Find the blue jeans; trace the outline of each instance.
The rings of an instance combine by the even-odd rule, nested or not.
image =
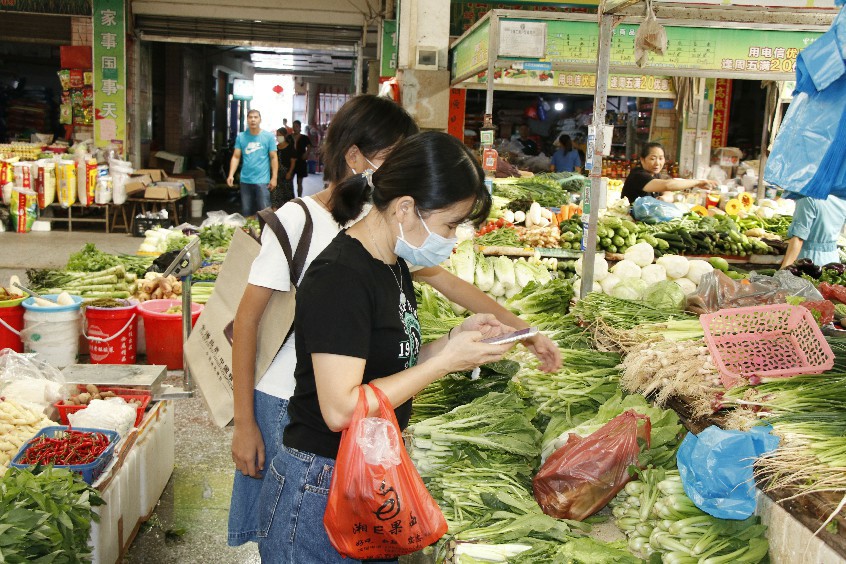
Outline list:
[[[263,564],[355,564],[361,561],[342,557],[334,548],[328,538],[323,522],[335,460],[281,445],[268,469],[261,496],[259,550]],[[396,562],[396,560],[380,561],[371,560],[366,562]]]
[[[236,469],[230,506],[227,541],[229,546],[238,546],[250,541],[256,542],[260,533],[258,515],[261,506],[260,499],[263,482],[268,481],[269,466],[282,443],[283,430],[289,421],[287,411],[288,401],[259,391],[254,391],[254,408],[256,420],[262,435],[265,451],[265,468],[260,479],[246,476]]]
[[[257,212],[271,206],[270,196],[270,192],[268,188],[268,184],[252,184],[240,183],[240,192],[242,207],[242,215],[245,217],[255,216]]]

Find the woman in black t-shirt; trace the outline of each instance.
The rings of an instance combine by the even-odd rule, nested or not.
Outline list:
[[[682,191],[687,189],[699,187],[704,188],[712,188],[717,185],[715,181],[698,179],[666,179],[660,176],[665,163],[664,148],[660,143],[650,142],[642,147],[640,155],[640,166],[631,171],[624,184],[622,191],[622,197],[626,197],[632,204],[637,197],[653,196],[657,193],[672,191]]]
[[[276,478],[274,492],[264,487],[261,512],[269,516],[266,542],[260,545],[262,562],[352,563],[333,549],[322,522],[342,430],[348,427],[363,387],[373,415],[379,409],[373,391],[363,384],[374,384],[389,398],[402,429],[410,418],[412,397],[428,385],[447,374],[501,359],[512,345],[490,345],[479,341],[513,330],[489,314],[473,315],[437,341],[423,345],[412,282],[406,261],[421,266],[435,266],[450,257],[457,226],[467,220],[477,223],[486,218],[492,201],[484,185],[484,173],[475,157],[458,139],[443,133],[427,132],[402,140],[379,169],[353,176],[336,187],[330,206],[334,219],[343,226],[359,216],[370,197],[374,205],[364,218],[340,233],[312,263],[297,290],[295,323],[297,360],[295,390],[288,407],[290,422],[284,431],[283,443],[270,465],[269,477]]]

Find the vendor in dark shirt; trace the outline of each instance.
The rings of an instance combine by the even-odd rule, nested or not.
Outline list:
[[[656,194],[671,191],[681,191],[693,188],[711,188],[716,187],[717,183],[711,180],[695,179],[674,179],[662,178],[660,174],[664,166],[665,161],[664,148],[660,143],[650,142],[642,147],[640,155],[640,167],[635,168],[626,179],[622,191],[622,197],[626,197],[631,202],[641,196],[656,196]]]

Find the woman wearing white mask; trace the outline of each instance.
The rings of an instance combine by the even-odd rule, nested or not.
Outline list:
[[[406,427],[411,413],[411,398],[429,384],[451,372],[466,370],[501,358],[513,345],[483,344],[482,339],[513,330],[489,314],[473,315],[440,340],[422,346],[416,304],[408,263],[435,265],[449,257],[455,243],[455,229],[465,221],[484,221],[491,205],[480,164],[459,140],[444,133],[431,132],[414,135],[401,142],[376,172],[368,171],[342,182],[332,195],[332,215],[340,225],[358,217],[369,198],[374,205],[362,221],[341,232],[312,263],[298,290],[295,327],[297,358],[296,387],[288,409],[290,419],[280,447],[269,468],[262,495],[262,514],[271,515],[267,540],[259,545],[263,562],[354,562],[341,557],[329,542],[322,520],[342,430],[348,426],[363,386],[370,403],[371,415],[379,409],[374,394],[365,384],[376,385],[393,404],[400,427]]]
[[[262,250],[252,267],[247,288],[243,296],[236,316],[233,346],[234,424],[232,455],[236,468],[230,510],[228,542],[231,547],[248,542],[258,542],[260,546],[268,542],[269,515],[257,510],[263,499],[262,490],[270,479],[266,471],[277,450],[288,422],[287,405],[294,391],[294,373],[296,362],[295,337],[288,338],[267,371],[256,384],[255,365],[258,328],[273,291],[289,291],[291,287],[287,261],[271,229],[262,236]],[[329,184],[325,190],[302,200],[313,222],[314,229],[305,265],[306,269],[344,227],[349,227],[362,216],[351,216],[348,223],[338,224],[331,214],[336,188],[346,179],[377,170],[395,147],[405,138],[419,131],[409,113],[389,99],[362,94],[351,99],[339,110],[328,129],[323,148],[324,178]],[[453,275],[439,265],[414,271],[414,278],[429,284],[450,299],[472,312],[494,314],[502,323],[521,329],[528,325],[475,287]],[[548,337],[539,334],[524,343],[540,360],[540,367],[547,371],[557,370],[561,363],[560,351]],[[291,238],[291,244],[296,249],[306,221],[305,209],[290,201],[276,212]],[[408,227],[426,231],[419,223]],[[425,169],[420,177],[430,174]]]

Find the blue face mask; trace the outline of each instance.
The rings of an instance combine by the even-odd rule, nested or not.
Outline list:
[[[396,255],[417,266],[429,267],[436,266],[449,258],[457,242],[457,237],[446,238],[430,231],[418,210],[418,216],[427,232],[428,236],[420,246],[414,246],[405,240],[402,224],[400,224],[400,235],[396,243],[394,251]]]

